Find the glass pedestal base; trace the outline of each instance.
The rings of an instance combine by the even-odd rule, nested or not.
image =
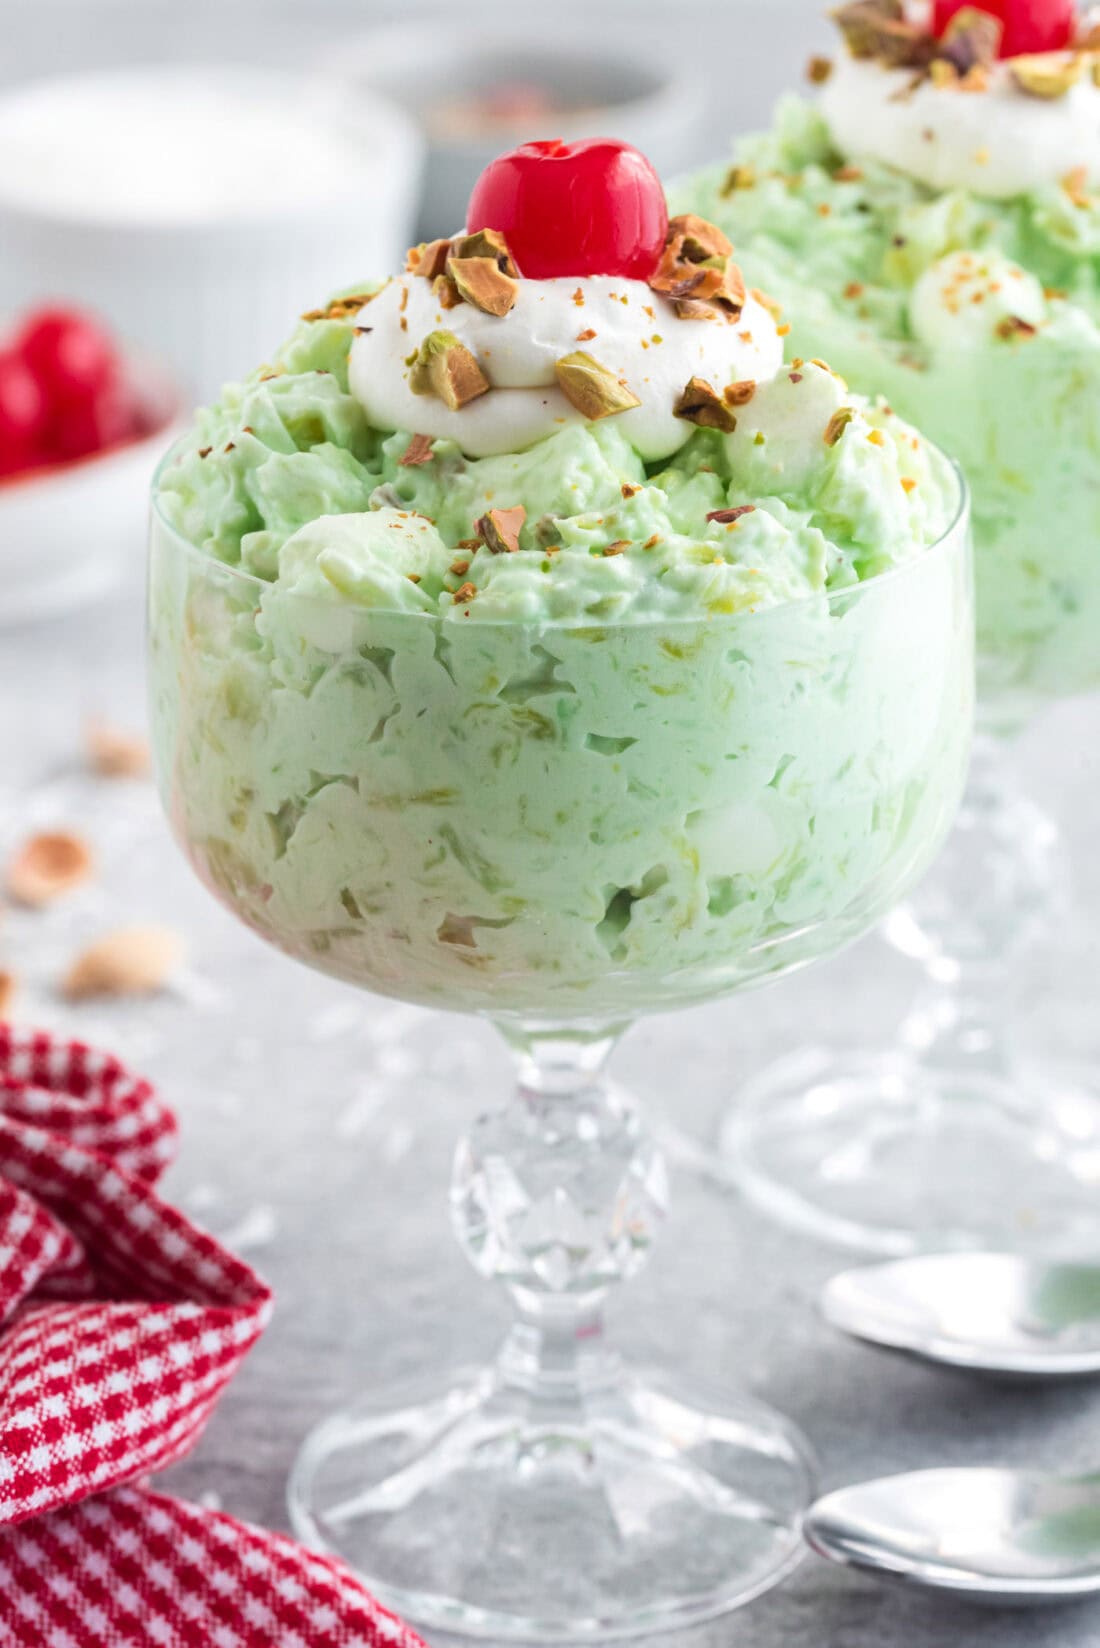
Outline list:
[[[755,1597],[793,1568],[801,1553],[801,1517],[813,1493],[811,1458],[796,1431],[768,1409],[747,1401],[718,1411],[692,1406],[619,1374],[616,1364],[608,1378],[587,1382],[579,1404],[573,1388],[567,1402],[492,1370],[425,1404],[388,1409],[380,1403],[353,1407],[323,1424],[307,1441],[291,1478],[289,1500],[294,1529],[308,1543],[348,1562],[381,1601],[419,1626],[498,1640],[593,1641],[644,1634],[701,1622]]]
[[[900,1053],[873,1055],[808,1049],[774,1064],[739,1094],[720,1131],[720,1168],[757,1205],[804,1232],[834,1243],[888,1256],[955,1247],[1036,1252],[1061,1257],[1094,1257],[1100,1250],[1100,1099],[1068,1082],[1058,1086],[1046,1071],[1039,1092],[1024,1074],[940,1069]]]

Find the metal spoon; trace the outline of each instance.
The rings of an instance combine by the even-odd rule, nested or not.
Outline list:
[[[1100,1374],[1100,1266],[1047,1263],[1007,1254],[942,1253],[873,1265],[836,1275],[824,1288],[820,1302],[826,1319],[839,1329],[862,1340],[930,1362],[1012,1379],[1048,1380]]]
[[[939,1469],[881,1479],[829,1494],[810,1509],[803,1526],[808,1544],[822,1556],[879,1577],[993,1604],[1028,1606],[1100,1595],[1100,1475],[1061,1479],[1031,1472],[987,1469]]]

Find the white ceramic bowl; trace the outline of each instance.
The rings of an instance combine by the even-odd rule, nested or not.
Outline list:
[[[696,154],[706,107],[686,69],[678,67],[636,20],[612,33],[590,23],[580,40],[555,20],[552,8],[534,23],[515,16],[490,29],[464,15],[451,23],[433,18],[431,29],[417,24],[387,26],[346,40],[322,59],[317,80],[330,87],[341,83],[358,94],[360,106],[368,110],[379,94],[403,101],[410,115],[424,125],[426,112],[440,107],[442,101],[483,93],[501,85],[527,84],[547,92],[559,107],[555,112],[487,126],[467,134],[449,135],[424,127],[430,151],[419,227],[421,236],[446,235],[461,226],[472,185],[483,168],[500,152],[533,138],[607,136],[627,140],[647,154],[662,175],[674,174]]]
[[[36,82],[0,98],[0,313],[17,311],[48,298],[70,300],[101,314],[121,337],[167,363],[190,395],[205,400],[261,362],[302,312],[359,279],[397,267],[411,239],[423,152],[422,141],[410,116],[378,95],[363,103],[291,75],[243,68],[131,68]],[[336,157],[309,170],[301,164],[301,148]]]
[[[184,428],[187,410],[180,392],[163,373],[144,360],[130,360],[131,373],[139,375],[152,432],[122,446],[22,476],[0,479],[0,628],[53,615],[101,596],[126,576],[138,580],[142,575],[150,488],[155,469],[165,449]]]

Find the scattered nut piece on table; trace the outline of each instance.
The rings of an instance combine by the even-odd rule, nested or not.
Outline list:
[[[28,840],[9,864],[7,875],[7,889],[13,900],[25,906],[41,907],[64,895],[88,879],[93,871],[92,851],[82,837],[72,832],[59,830],[39,833]]]
[[[89,726],[87,734],[87,747],[89,763],[93,771],[102,777],[138,777],[147,775],[150,765],[148,741],[143,737],[96,721]]]
[[[77,956],[62,983],[62,992],[69,1000],[76,1001],[102,996],[150,995],[160,991],[183,959],[184,947],[181,937],[171,929],[160,927],[130,927],[106,934]]]

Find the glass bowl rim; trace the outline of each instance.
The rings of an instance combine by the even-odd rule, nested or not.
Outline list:
[[[961,543],[967,543],[971,506],[970,488],[960,463],[924,436],[924,443],[944,460],[956,480],[956,507],[947,529],[920,552],[884,572],[832,590],[823,589],[793,599],[727,613],[705,612],[680,616],[649,614],[640,618],[582,618],[560,621],[549,616],[481,619],[467,626],[454,623],[454,633],[475,633],[495,629],[565,633],[621,631],[643,632],[648,628],[696,628],[759,621],[803,610],[842,607],[914,576],[931,558],[944,559]],[[215,557],[188,538],[162,508],[162,477],[195,437],[190,430],[171,444],[157,465],[151,488],[151,516],[189,560],[251,593],[255,601],[278,591],[283,602],[330,613],[337,612],[415,623],[438,624],[445,620],[446,613],[367,605],[346,601],[334,602],[319,596],[280,591],[277,584]]]

